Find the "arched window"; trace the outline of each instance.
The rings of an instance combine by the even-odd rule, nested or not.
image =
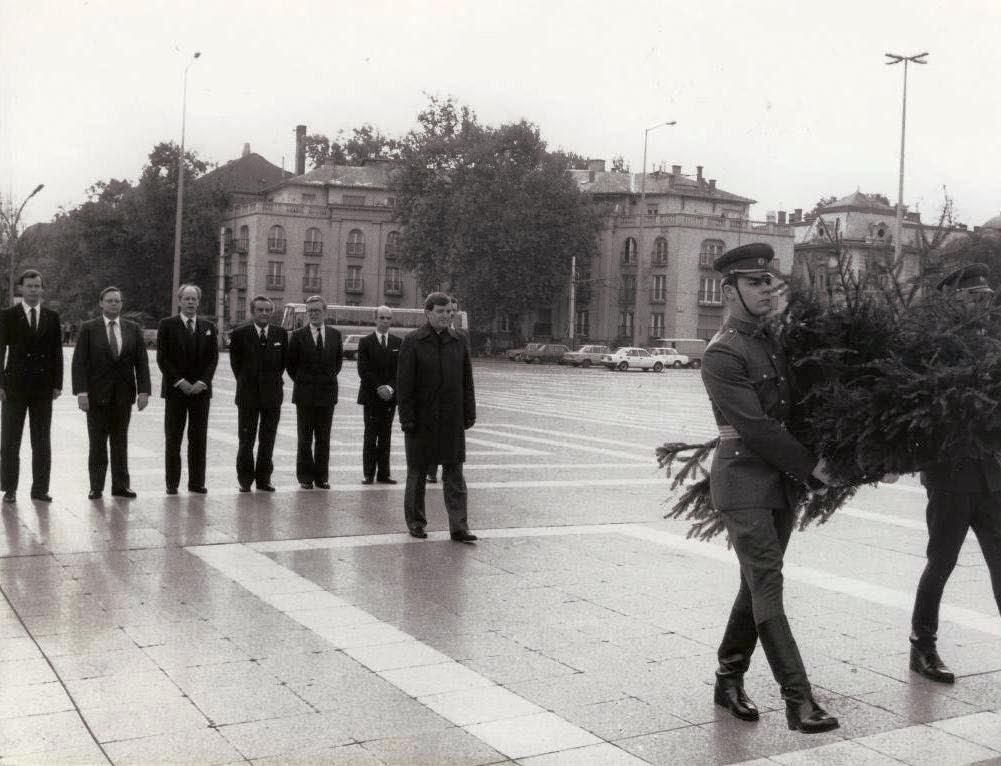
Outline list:
[[[703,241],[700,252],[699,263],[700,267],[705,268],[712,268],[716,258],[723,254],[725,246],[722,240],[708,239]]]
[[[268,240],[268,253],[286,253],[286,241],[284,228],[278,225],[274,225],[269,231]]]
[[[659,265],[666,265],[668,258],[668,245],[667,240],[663,237],[656,237],[654,244],[653,263]]]
[[[309,228],[306,232],[304,244],[304,255],[322,255],[323,249],[322,234],[318,228]]]
[[[249,242],[249,230],[248,226],[244,225],[239,228],[239,236],[237,242],[237,252],[245,254],[248,252]]]
[[[399,232],[393,231],[388,233],[386,239],[384,256],[386,260],[395,260],[399,254]]]
[[[365,257],[365,244],[364,233],[358,229],[352,229],[348,235],[347,250],[346,255],[354,257]]]
[[[637,245],[636,240],[631,237],[627,237],[624,243],[622,261],[625,264],[636,264]]]

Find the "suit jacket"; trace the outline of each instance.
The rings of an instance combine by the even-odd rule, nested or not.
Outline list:
[[[330,325],[325,326],[325,339],[322,354],[317,349],[311,325],[307,325],[293,332],[290,340],[288,370],[294,382],[293,391],[293,401],[296,405],[333,407],[338,402],[338,383],[337,376],[342,367],[343,357],[342,337],[339,331]]]
[[[232,331],[230,338],[230,362],[237,384],[235,401],[238,406],[262,409],[279,407],[283,400],[284,372],[287,366],[288,346],[288,332],[278,325],[268,325],[266,346],[261,347],[258,328],[252,321]]]
[[[37,328],[33,333],[21,306],[17,305],[0,312],[0,367],[3,371],[0,377],[0,385],[8,397],[17,399],[40,398],[51,398],[53,390],[61,390],[63,383],[63,359],[60,318],[56,312],[41,306],[37,318]]]
[[[816,456],[786,430],[785,424],[792,414],[792,395],[783,352],[776,341],[761,334],[756,323],[729,318],[708,346],[703,359],[702,380],[709,395],[717,426],[731,428],[737,435],[721,439],[712,461],[710,485],[713,505],[720,510],[783,508],[790,504],[798,482],[807,483],[818,461]]]
[[[117,360],[112,356],[103,316],[81,323],[72,361],[72,386],[74,395],[87,392],[91,403],[103,406],[116,405],[130,405],[135,402],[137,393],[151,394],[151,387],[148,358],[141,328],[135,322],[119,318],[121,342],[121,348]]]
[[[357,400],[358,404],[396,404],[397,373],[399,353],[402,341],[399,337],[389,334],[387,338],[387,347],[384,349],[379,341],[377,333],[373,332],[360,340],[357,351],[357,367],[360,380],[360,386]],[[391,400],[384,400],[376,394],[380,385],[390,385],[394,391]]]
[[[192,384],[200,380],[209,387],[198,396],[211,397],[212,379],[218,363],[218,343],[217,330],[213,324],[197,317],[194,333],[189,332],[185,324],[186,320],[179,315],[161,319],[157,334],[157,364],[162,373],[161,397],[166,398],[188,398],[176,385],[182,378]]]

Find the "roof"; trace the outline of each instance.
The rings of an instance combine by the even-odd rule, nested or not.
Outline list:
[[[895,206],[885,204],[881,201],[874,198],[874,195],[870,195],[857,191],[819,209],[818,213],[843,211],[862,212],[873,212],[883,214],[888,213],[895,214]]]
[[[993,217],[987,221],[982,225],[982,228],[989,229],[1001,230],[1001,215]]]
[[[251,153],[237,159],[229,161],[197,179],[195,183],[204,184],[217,184],[222,191],[240,194],[259,194],[265,189],[278,183],[284,178],[290,177],[290,173],[273,164],[257,153]]]
[[[720,200],[744,204],[753,204],[755,200],[737,195],[711,186],[705,181],[665,172],[654,172],[646,175],[645,190],[646,195],[662,195],[686,196]],[[595,171],[571,169],[569,173],[582,191],[595,195],[640,194],[643,190],[643,174],[606,171]]]
[[[335,186],[359,188],[385,189],[389,187],[390,177],[398,164],[390,161],[376,161],[360,166],[326,164],[302,175],[288,178],[275,185],[280,186],[292,185]]]

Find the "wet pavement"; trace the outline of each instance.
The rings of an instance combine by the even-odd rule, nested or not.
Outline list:
[[[663,441],[705,439],[714,431],[697,372],[613,373],[492,361],[476,364],[479,419],[467,442],[470,522],[481,541],[468,546],[449,541],[439,485],[428,485],[429,540],[418,541],[403,533],[403,442],[394,433],[393,472],[401,484],[361,486],[361,416],[354,363],[345,364],[333,430],[331,491],[301,491],[294,478],[295,413],[285,404],[275,455],[277,494],[239,494],[235,476],[236,424],[232,377],[223,358],[210,417],[208,495],[163,494],[162,400],[132,417],[130,467],[137,500],[87,501],[86,422],[68,393],[55,403],[52,505],[30,501],[27,444],[17,504],[3,506],[0,569],[0,764],[52,763],[467,764],[517,763],[535,766],[644,764],[1001,764],[1001,626],[979,549],[971,536],[945,594],[939,650],[959,676],[954,687],[928,683],[907,670],[909,612],[924,552],[923,491],[910,476],[893,486],[863,491],[827,525],[794,534],[786,564],[786,605],[818,698],[843,724],[834,732],[809,736],[787,730],[778,690],[758,652],[746,684],[763,713],[754,725],[733,720],[711,703],[714,654],[737,584],[736,560],[723,544],[686,541],[686,523],[662,520],[668,482],[657,472],[652,448]]]

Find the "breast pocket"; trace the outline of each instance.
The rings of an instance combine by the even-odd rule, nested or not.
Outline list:
[[[785,381],[771,365],[751,367],[749,372],[752,383],[756,390],[763,409],[770,414],[775,410],[786,407]]]

